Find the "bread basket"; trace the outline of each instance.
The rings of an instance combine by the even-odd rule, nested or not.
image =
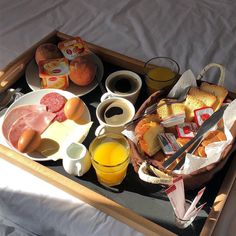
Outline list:
[[[213,163],[209,165],[199,169],[191,173],[192,174],[181,175],[183,177],[185,188],[190,190],[198,188],[204,185],[212,179],[216,173],[220,171],[225,165],[233,149],[234,139],[223,151],[219,160],[219,161]],[[131,148],[131,162],[134,168],[135,172],[138,172],[140,166],[144,161],[148,160],[148,163],[151,159],[151,163],[156,162],[154,166],[158,166],[158,160],[155,160],[155,156],[152,158],[147,157],[143,153],[139,151],[139,148],[133,141],[129,140]],[[150,95],[147,99],[141,106],[136,113],[135,117],[140,116],[144,112],[146,108],[159,101],[160,99],[165,98],[169,91],[164,91],[160,90]],[[225,76],[225,70],[223,66],[215,63],[211,63],[205,67],[197,77],[197,83],[200,84],[203,77],[206,72],[211,68],[216,67],[220,69],[220,77],[218,81],[218,85],[223,85]],[[230,131],[234,138],[236,135],[236,127],[235,122]],[[170,173],[170,175],[174,177],[181,176],[173,172]]]

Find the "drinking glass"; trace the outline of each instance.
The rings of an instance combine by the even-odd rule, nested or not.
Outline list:
[[[170,58],[166,57],[154,57],[146,62],[144,66],[145,70],[145,80],[147,87],[148,93],[151,94],[159,90],[171,87],[172,86],[176,83],[179,77],[180,68],[179,67],[178,63],[174,60]]]

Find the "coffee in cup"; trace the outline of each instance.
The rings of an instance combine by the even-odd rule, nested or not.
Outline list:
[[[126,99],[130,101],[134,104],[136,101],[141,89],[142,85],[142,81],[139,75],[131,71],[125,70],[121,70],[113,73],[108,76],[106,80],[105,85],[107,92],[101,97],[101,101],[104,101],[106,98],[111,97],[121,97]]]
[[[135,114],[135,109],[132,103],[126,99],[118,97],[113,97],[105,100],[99,104],[96,110],[96,115],[100,125],[97,129],[95,133],[96,136],[103,133],[109,132],[113,132],[118,133],[122,132],[126,123],[132,120]]]

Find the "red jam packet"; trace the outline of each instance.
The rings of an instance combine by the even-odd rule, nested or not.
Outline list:
[[[204,107],[202,108],[201,108],[194,110],[194,119],[198,126],[201,126],[204,122],[206,120],[214,113],[214,111],[212,107]]]
[[[198,127],[196,123],[192,122],[185,122],[176,126],[177,133],[179,138],[193,138],[195,135],[198,129]]]

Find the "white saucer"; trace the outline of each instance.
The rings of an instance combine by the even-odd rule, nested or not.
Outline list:
[[[70,85],[69,86],[66,90],[76,95],[77,96],[82,96],[90,92],[97,87],[98,83],[99,80],[99,82],[102,80],[103,76],[104,70],[102,62],[99,57],[95,54],[91,55],[93,56],[94,61],[97,66],[97,68],[96,77],[92,83],[87,86],[79,86],[70,81]],[[40,80],[39,76],[38,67],[34,59],[32,59],[29,63],[26,68],[25,77],[26,77],[26,81],[30,88],[34,91],[40,90],[41,88]]]

